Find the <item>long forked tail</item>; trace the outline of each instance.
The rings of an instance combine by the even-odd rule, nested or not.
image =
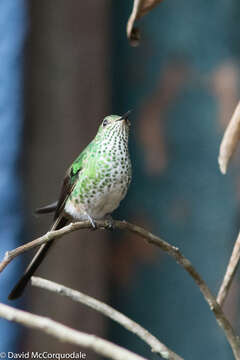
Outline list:
[[[52,240],[42,245],[41,246],[26,269],[24,273],[12,290],[9,295],[7,299],[12,300],[16,299],[21,296],[31,277],[35,272],[45,257],[50,248],[53,244],[55,240]],[[64,218],[58,218],[53,225],[51,229],[52,230],[56,230],[61,228],[66,225],[68,219]]]

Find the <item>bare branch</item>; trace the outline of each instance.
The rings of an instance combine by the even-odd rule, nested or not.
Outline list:
[[[224,331],[236,359],[240,360],[240,348],[238,338],[235,333],[230,323],[226,317],[223,311],[219,305],[216,301],[216,299],[204,281],[187,258],[182,255],[178,248],[175,247],[166,242],[155,235],[136,225],[131,224],[124,221],[122,222],[118,222],[117,227],[121,229],[125,229],[137,234],[145,239],[150,243],[155,245],[159,247],[170,256],[174,258],[178,264],[180,264],[188,273],[193,279],[199,288],[203,295],[210,308],[213,312],[219,325]]]
[[[240,233],[239,233],[233,249],[233,251],[228,264],[226,272],[218,293],[217,297],[217,301],[221,307],[223,305],[228,294],[231,285],[238,266],[240,258]]]
[[[80,229],[84,229],[91,228],[89,221],[83,221],[85,222],[73,223],[75,224],[72,223],[60,229],[61,230],[50,231],[44,235],[34,240],[16,248],[14,250],[6,252],[4,258],[0,263],[0,272],[2,272],[7,265],[17,256],[25,252],[41,245],[53,239],[58,239],[64,235],[73,231]],[[107,221],[105,225],[107,228]]]
[[[148,231],[136,225],[131,224],[125,221],[114,221],[113,223],[114,227],[124,230],[127,230],[138,235],[146,240],[146,241],[159,247],[170,256],[174,258],[178,264],[179,264],[187,271],[199,288],[210,308],[213,312],[219,325],[224,331],[230,345],[232,349],[236,359],[240,360],[240,348],[237,337],[230,323],[226,317],[223,311],[217,302],[216,299],[204,281],[187,258],[182,255],[178,248],[175,247]],[[5,254],[4,260],[0,263],[0,271],[2,271],[13,258],[26,251],[53,239],[57,239],[68,233],[81,229],[91,228],[91,222],[85,221],[83,222],[77,222],[66,226],[59,230],[52,231],[39,238]],[[104,228],[109,228],[109,221],[95,221],[97,227],[101,229]]]
[[[228,164],[232,156],[236,149],[240,136],[240,102],[239,102],[229,123],[225,131],[220,147],[218,160],[221,172],[226,175]]]
[[[183,360],[181,357],[170,350],[155,337],[145,329],[137,323],[130,319],[126,316],[108,305],[98,300],[83,293],[64,286],[60,284],[38,277],[31,277],[31,284],[34,286],[39,287],[70,298],[74,301],[76,301],[86,305],[91,308],[103,314],[121,325],[128,330],[136,335],[140,338],[151,347],[151,351],[160,355],[163,359],[172,360]]]
[[[138,29],[134,27],[134,25],[137,19],[141,18],[143,16],[147,13],[159,3],[163,0],[134,0],[132,11],[127,23],[127,27],[126,32],[127,32],[127,36],[132,46],[138,46],[139,44],[140,38],[140,34]]]
[[[127,28],[126,30],[128,39],[129,39],[131,45],[133,46],[137,46],[139,45],[140,37],[139,31],[134,28],[134,24],[136,20],[138,12],[139,12],[141,6],[141,2],[142,4],[143,0],[135,0],[133,6],[132,12],[128,20],[127,24]]]
[[[132,352],[110,342],[93,335],[88,334],[75,330],[69,327],[45,317],[40,316],[32,314],[28,312],[16,309],[7,305],[0,303],[0,317],[12,321],[19,323],[27,327],[40,330],[45,333],[57,339],[62,342],[68,343],[80,346],[84,348],[90,349],[99,354],[107,358],[115,360],[146,360],[146,359]]]

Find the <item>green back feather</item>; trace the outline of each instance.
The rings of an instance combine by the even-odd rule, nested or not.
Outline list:
[[[71,182],[74,183],[77,177],[78,172],[80,171],[87,166],[90,172],[89,176],[94,176],[95,172],[96,157],[93,151],[92,151],[95,146],[94,143],[94,139],[81,153],[75,160],[72,164],[70,170],[70,172]],[[88,159],[87,160],[87,161],[84,160]]]

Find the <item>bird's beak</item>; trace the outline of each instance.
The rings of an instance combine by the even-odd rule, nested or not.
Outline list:
[[[128,120],[129,115],[132,113],[132,110],[127,111],[123,116],[122,114],[121,118],[117,121],[125,120]]]

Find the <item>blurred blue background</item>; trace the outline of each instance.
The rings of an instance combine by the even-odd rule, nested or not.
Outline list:
[[[239,6],[236,1],[203,1],[165,0],[138,23],[142,33],[141,46],[132,49],[126,39],[125,26],[133,3],[126,1],[79,2],[59,0],[31,2],[9,0],[0,2],[0,62],[0,102],[1,106],[0,147],[2,153],[0,171],[0,214],[1,254],[47,231],[52,218],[37,218],[32,215],[34,208],[57,198],[61,179],[70,162],[91,139],[103,117],[110,113],[123,113],[133,108],[130,149],[133,163],[133,181],[128,195],[114,216],[127,219],[145,227],[180,248],[192,262],[214,292],[218,290],[238,229],[238,185],[239,164],[233,164],[228,175],[224,177],[219,172],[217,163],[218,149],[225,128],[239,97],[239,48],[237,36]],[[232,354],[223,334],[196,286],[183,270],[156,248],[149,246],[133,235],[117,232],[112,234],[82,232],[69,236],[68,247],[65,241],[60,242],[45,261],[38,274],[85,292],[109,303],[141,324],[186,359],[201,359],[205,358],[232,359]],[[23,300],[24,306],[27,310],[54,318],[78,329],[106,337],[150,359],[156,358],[140,340],[98,314],[46,292],[29,288]],[[24,330],[24,341],[20,340],[18,327],[1,320],[0,350],[38,351],[63,352],[78,350],[32,331]],[[0,277],[1,300],[5,300],[28,255],[14,261]],[[238,329],[238,283],[236,280],[224,310]],[[99,358],[94,354],[90,354],[91,359]],[[23,229],[24,218],[28,225]]]
[[[134,133],[131,145],[134,170],[134,179],[125,205],[120,212],[121,216],[146,226],[181,249],[216,294],[225,269],[232,244],[237,234],[237,215],[236,177],[233,170],[226,178],[221,175],[217,163],[218,149],[224,129],[237,102],[239,85],[238,54],[234,45],[235,25],[233,19],[237,4],[215,1],[210,2],[163,1],[141,24],[143,41],[139,48],[130,49],[121,30],[130,10],[130,4],[114,6],[114,34],[113,41],[114,57],[112,89],[114,109],[137,108],[132,129]],[[140,243],[139,239],[132,238],[133,247],[131,255],[127,254],[129,246],[129,236],[122,234],[120,242],[113,242],[113,254],[112,305],[139,322],[186,359],[204,359],[208,358],[231,359],[232,354],[207,305],[192,280],[174,261],[153,248],[151,255],[148,248]],[[113,340],[128,345],[131,349],[149,357],[149,350],[136,338],[112,323],[110,334]],[[232,300],[225,309],[231,318],[237,317],[237,306]],[[147,249],[139,251],[139,245]]]
[[[20,163],[20,159],[22,152],[23,126],[23,96],[24,90],[23,86],[24,42],[27,29],[27,13],[26,4],[23,0],[0,1],[0,114],[1,118],[0,123],[0,200],[0,254],[2,258],[7,250],[17,247],[21,241],[27,241],[28,237],[23,232],[23,226],[24,218],[22,194],[22,185]],[[16,351],[20,341],[20,330],[16,325],[0,319],[0,331],[1,333],[0,346],[1,351]],[[12,283],[16,280],[16,275],[23,269],[19,258],[0,276],[1,300],[5,302]]]
[[[133,125],[132,149],[134,169],[134,179],[125,206],[120,213],[123,217],[146,226],[181,249],[216,294],[225,269],[232,244],[237,234],[237,208],[238,202],[233,172],[227,177],[221,176],[217,162],[218,150],[224,128],[237,101],[239,71],[234,47],[233,4],[219,1],[205,2],[190,2],[180,1],[163,1],[141,24],[143,41],[139,48],[129,49],[124,33],[120,31],[130,10],[130,4],[114,6],[114,34],[113,99],[114,109],[135,108],[137,112]],[[129,244],[129,235],[122,235],[122,242],[113,244],[113,258],[122,257],[122,263],[113,264],[114,270],[112,286],[112,304],[139,322],[186,359],[204,359],[208,358],[231,359],[232,354],[208,307],[195,285],[186,273],[171,259],[155,249],[149,254],[148,248],[133,237],[132,256],[126,255]],[[113,324],[111,330],[112,339],[149,357],[149,351],[139,340]],[[124,266],[129,270],[122,275]],[[138,246],[146,248],[140,252]]]

